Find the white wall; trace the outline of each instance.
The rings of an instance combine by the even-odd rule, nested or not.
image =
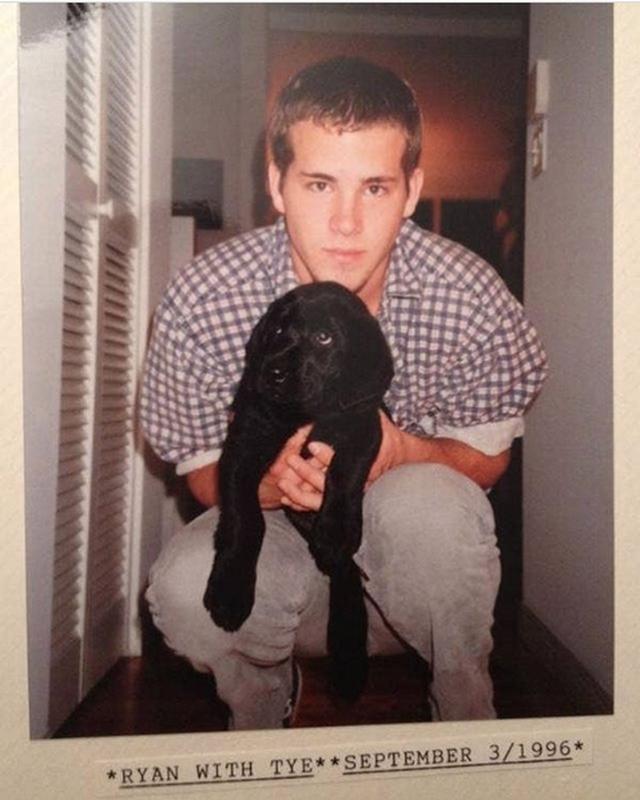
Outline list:
[[[581,662],[606,691],[612,693],[613,598],[612,285],[612,68],[613,62],[612,7],[601,4],[531,4],[530,59],[550,60],[551,88],[548,142],[548,170],[536,179],[527,178],[526,216],[525,305],[543,337],[550,360],[550,379],[528,419],[524,459],[524,603]]]
[[[51,213],[64,207],[65,179],[64,139],[65,121],[65,10],[63,4],[25,4],[20,7],[20,112],[21,224],[23,233],[21,247],[23,298],[24,414],[25,476],[26,554],[29,567],[27,588],[29,652],[30,730],[34,739],[48,734],[48,722],[54,549],[57,476],[60,399],[59,395],[62,341],[62,315],[64,220],[62,213]]]
[[[141,231],[141,252],[143,283],[140,287],[138,371],[141,375],[154,312],[170,276],[170,253],[172,126],[173,71],[172,67],[173,5],[152,2],[144,7],[144,22],[150,33],[143,56],[143,96],[141,113],[143,118],[143,149],[150,157],[143,160]],[[161,547],[164,522],[163,518],[166,490],[164,480],[167,468],[153,453],[138,429],[134,489],[134,523],[129,604],[129,655],[140,653],[139,595],[145,588],[149,570]]]

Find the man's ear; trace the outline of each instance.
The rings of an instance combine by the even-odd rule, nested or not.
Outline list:
[[[403,217],[406,218],[410,217],[414,212],[418,202],[419,201],[424,180],[424,174],[422,169],[418,167],[413,172],[409,178],[408,185],[409,190],[407,200],[403,212]]]
[[[282,173],[272,160],[268,167],[268,178],[270,193],[274,207],[279,213],[284,214],[284,202],[281,191],[282,181]]]

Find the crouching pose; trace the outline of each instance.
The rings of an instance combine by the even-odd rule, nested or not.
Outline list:
[[[370,655],[396,652],[406,643],[430,663],[432,680],[428,690],[434,719],[483,719],[495,717],[488,663],[492,645],[491,628],[500,572],[492,512],[486,494],[507,468],[512,440],[523,433],[523,415],[542,387],[547,365],[537,334],[493,268],[465,248],[419,228],[410,221],[422,189],[420,112],[411,88],[390,71],[358,59],[340,58],[310,66],[291,79],[277,99],[269,124],[269,182],[273,204],[282,217],[272,226],[243,234],[199,255],[172,281],[156,314],[141,399],[141,418],[147,438],[161,457],[176,464],[197,499],[210,509],[167,543],[153,568],[147,595],[154,621],[172,648],[215,676],[218,695],[230,706],[230,725],[237,730],[286,726],[300,687],[294,657],[325,654],[330,578],[318,570],[306,543],[284,511],[320,511],[325,497],[327,470],[335,453],[327,441],[308,441],[309,425],[299,428],[275,456],[257,488],[266,527],[257,566],[253,607],[242,625],[232,632],[216,625],[201,601],[212,564],[212,533],[218,521],[218,462],[227,432],[231,404],[243,371],[245,347],[253,328],[270,303],[298,285],[333,280],[358,296],[378,321],[391,351],[394,375],[383,400],[391,415],[380,414],[381,443],[365,482],[361,544],[354,558],[365,578],[369,622],[367,648]]]

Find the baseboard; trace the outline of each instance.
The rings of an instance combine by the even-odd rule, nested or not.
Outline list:
[[[600,715],[613,713],[613,701],[611,696],[604,690],[579,661],[528,608],[521,606],[519,617],[519,638],[521,643],[536,659],[545,670],[552,674],[576,708],[576,715]]]

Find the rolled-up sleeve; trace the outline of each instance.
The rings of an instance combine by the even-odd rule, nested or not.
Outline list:
[[[547,375],[547,359],[538,335],[524,314],[522,307],[514,300],[496,322],[481,307],[467,328],[467,333],[450,367],[443,376],[437,400],[439,425],[462,427],[522,416],[537,396]]]
[[[509,449],[514,439],[524,434],[525,426],[523,417],[513,417],[503,420],[464,427],[459,427],[434,424],[433,419],[428,417],[421,421],[419,428],[422,435],[454,439],[470,446],[488,456],[495,456]]]
[[[514,300],[506,304],[499,316],[490,316],[485,305],[479,304],[469,318],[465,334],[455,355],[442,378],[435,405],[437,410],[433,418],[432,434],[459,439],[486,452],[508,447],[512,438],[523,434],[524,426],[521,419],[540,391],[548,372],[546,355],[537,333],[525,315],[521,305]]]
[[[216,461],[226,434],[232,391],[228,376],[216,367],[215,359],[201,348],[180,316],[172,306],[169,298],[165,298],[155,315],[153,331],[145,365],[140,401],[140,420],[145,437],[161,459],[177,464],[179,473]]]

